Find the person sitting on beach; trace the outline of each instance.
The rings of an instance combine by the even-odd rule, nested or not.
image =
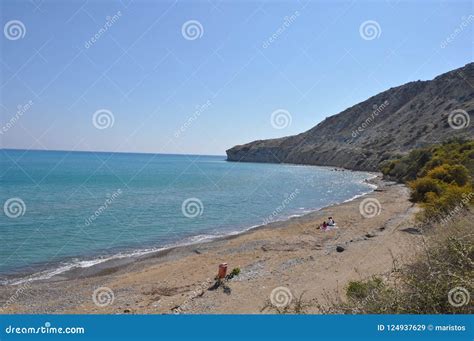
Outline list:
[[[328,226],[334,226],[335,224],[335,222],[332,217],[329,217],[328,220]]]
[[[322,230],[326,230],[328,226],[325,220],[322,225],[320,227]]]

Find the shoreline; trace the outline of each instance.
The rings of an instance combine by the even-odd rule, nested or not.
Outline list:
[[[273,313],[262,309],[273,289],[282,286],[290,289],[294,296],[304,293],[308,299],[324,299],[329,291],[333,295],[343,295],[346,282],[385,273],[392,265],[394,257],[404,261],[415,255],[420,245],[420,235],[408,232],[414,225],[413,217],[418,208],[408,201],[409,193],[407,186],[384,181],[378,177],[371,180],[379,189],[349,202],[332,205],[305,215],[269,225],[261,226],[239,234],[199,243],[167,249],[146,256],[89,268],[77,269],[49,280],[29,282],[19,285],[0,286],[0,309],[4,313],[108,313],[112,314],[123,313],[152,314],[157,313],[235,313],[240,314]],[[241,268],[241,274],[227,283],[232,293],[210,289],[219,263],[229,263],[229,271],[236,267]],[[377,199],[382,207],[380,214],[368,219],[360,215],[360,204],[367,198]],[[93,293],[100,288],[106,288],[113,293],[112,303],[101,306],[94,303]],[[315,228],[329,215],[335,216],[338,228],[324,231]],[[335,247],[342,247],[343,251],[337,251]],[[4,302],[10,302],[6,307]]]
[[[323,210],[349,202],[365,196],[375,191],[378,187],[377,183],[388,181],[383,180],[380,173],[372,172],[365,172],[371,176],[362,180],[361,183],[367,184],[372,190],[354,196],[348,199],[319,208],[310,210],[299,215],[291,215],[280,220],[276,220],[265,224],[259,224],[244,228],[241,230],[231,232],[220,235],[200,235],[192,236],[178,242],[174,245],[165,245],[161,247],[153,247],[125,252],[121,251],[108,255],[102,255],[95,258],[87,259],[86,257],[76,262],[68,264],[67,261],[58,261],[58,266],[52,266],[48,269],[23,275],[6,275],[4,280],[6,283],[0,283],[0,288],[3,286],[17,286],[25,283],[40,282],[52,282],[87,277],[95,276],[105,271],[137,262],[150,258],[156,258],[171,252],[184,252],[190,248],[192,249],[198,247],[202,244],[207,244],[215,242],[228,240],[261,229],[269,228],[267,229],[283,228],[293,220],[303,218]],[[330,168],[336,171],[353,171],[337,167],[323,166],[316,167]],[[87,264],[82,267],[81,264]],[[198,240],[192,241],[197,238]]]

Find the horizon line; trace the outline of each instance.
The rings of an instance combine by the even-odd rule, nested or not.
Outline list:
[[[135,154],[158,155],[191,156],[212,156],[227,157],[226,155],[218,154],[204,154],[182,153],[169,153],[147,152],[138,152],[116,151],[104,151],[82,150],[72,150],[50,149],[35,149],[13,148],[2,148],[2,150],[19,151],[24,151],[28,152],[28,151],[51,152],[58,152],[81,153],[101,153],[124,154]]]

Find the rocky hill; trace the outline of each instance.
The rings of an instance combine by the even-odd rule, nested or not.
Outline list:
[[[404,154],[412,149],[443,141],[453,137],[474,138],[474,62],[463,67],[441,75],[430,81],[415,81],[387,90],[326,119],[311,129],[298,135],[268,140],[259,140],[227,150],[228,161],[255,162],[290,163],[342,167],[357,170],[377,170],[380,162],[400,154]]]

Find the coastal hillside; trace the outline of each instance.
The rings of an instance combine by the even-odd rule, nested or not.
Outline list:
[[[474,114],[474,62],[463,67],[441,75],[429,81],[416,81],[389,89],[324,120],[311,129],[298,135],[268,140],[260,140],[234,147],[226,151],[228,161],[308,164],[314,165],[342,167],[357,170],[378,170],[380,162],[405,154],[415,148],[423,147],[455,137],[464,138],[474,138],[474,123],[469,123]]]

